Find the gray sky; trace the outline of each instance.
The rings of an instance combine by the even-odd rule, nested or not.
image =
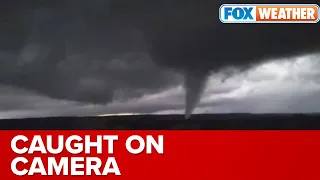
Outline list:
[[[170,0],[153,2],[144,0],[134,1],[125,0],[105,1],[98,0],[86,1],[69,1],[45,2],[41,4],[30,4],[23,6],[8,6],[6,10],[0,12],[5,21],[0,21],[0,118],[13,118],[47,116],[74,115],[80,116],[113,113],[184,113],[185,92],[182,87],[184,77],[192,77],[189,85],[194,92],[201,91],[197,86],[211,71],[217,73],[211,75],[200,103],[194,113],[219,113],[242,112],[260,113],[283,112],[320,112],[320,105],[320,80],[320,65],[319,56],[303,56],[287,59],[269,59],[281,56],[289,57],[313,51],[319,44],[318,38],[319,25],[284,24],[270,25],[266,24],[226,25],[221,23],[216,16],[221,1],[204,0],[200,2],[193,0]],[[231,76],[222,83],[224,69],[230,67],[247,69]]]
[[[316,56],[303,56],[290,60],[285,60],[268,63],[249,70],[250,71],[231,77],[222,83],[219,74],[211,76],[200,104],[194,113],[224,113],[241,112],[262,113],[285,112],[320,112],[320,81],[319,62]],[[12,118],[44,116],[75,115],[94,115],[112,113],[155,113],[159,114],[174,113],[184,113],[184,92],[178,77],[177,82],[166,88],[159,88],[158,92],[150,91],[144,95],[138,96],[132,99],[131,97],[120,96],[121,98],[105,105],[98,104],[82,103],[65,100],[59,100],[34,92],[15,87],[4,85],[0,85],[0,118]],[[149,76],[150,81],[157,81],[157,77],[152,77],[156,70],[145,68],[145,74],[135,76],[142,81],[145,76]],[[103,94],[104,88],[97,87],[87,92]],[[108,81],[107,74],[102,81]],[[122,66],[126,66],[125,60]],[[173,72],[167,72],[169,76]],[[72,91],[76,92],[78,90],[74,89]],[[85,67],[76,67],[80,69]],[[62,86],[57,88],[65,88]],[[126,73],[126,71],[120,73]]]

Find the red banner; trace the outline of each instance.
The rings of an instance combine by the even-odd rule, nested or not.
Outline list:
[[[224,130],[218,131],[60,131],[0,131],[2,143],[1,152],[1,168],[0,179],[9,180],[22,179],[26,180],[43,179],[103,179],[107,178],[112,179],[187,179],[244,180],[282,180],[286,179],[295,180],[307,180],[320,179],[320,131],[228,131]]]

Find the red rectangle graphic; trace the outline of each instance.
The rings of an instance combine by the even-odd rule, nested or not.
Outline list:
[[[213,131],[62,131],[0,131],[2,139],[1,158],[1,179],[31,179],[92,179],[162,179],[166,178],[177,179],[204,179],[227,180],[241,179],[246,180],[281,180],[288,179],[292,180],[319,179],[320,143],[320,131],[264,131],[260,130],[248,131],[217,130]],[[83,171],[85,174],[89,163],[101,161],[101,166],[98,170],[100,174],[113,163],[109,159],[115,160],[121,175],[110,172],[106,175],[97,175],[91,168],[90,175],[70,175],[76,158],[83,158],[83,167],[78,168],[79,172]],[[57,175],[50,175],[49,162],[54,159],[58,161],[66,157],[68,175],[63,175],[62,171]],[[40,158],[44,167],[46,175],[42,175],[31,169],[36,158]],[[136,153],[129,152],[126,144],[130,136],[134,138],[140,137],[144,144],[143,148],[138,152],[139,143],[137,139],[130,144]],[[19,176],[14,174],[12,168],[16,168],[20,172],[27,170],[26,175]],[[13,160],[19,157],[26,159],[27,162],[20,161],[12,166]],[[59,136],[64,147],[59,154]],[[102,142],[101,147],[94,142]],[[90,144],[97,147],[86,148]],[[29,171],[33,171],[34,175],[28,175]],[[112,144],[110,139],[116,136]],[[71,153],[69,152],[70,148],[75,150]],[[41,148],[41,142],[46,148]]]

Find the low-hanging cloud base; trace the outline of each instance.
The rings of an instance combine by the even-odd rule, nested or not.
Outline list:
[[[25,116],[66,114],[71,115],[79,115],[122,112],[143,112],[150,113],[168,110],[179,110],[186,102],[186,114],[190,114],[199,102],[198,113],[202,109],[223,104],[227,104],[229,111],[257,111],[258,105],[250,106],[245,103],[240,107],[234,107],[241,101],[256,103],[254,99],[260,99],[264,106],[263,111],[277,107],[276,103],[282,106],[281,111],[292,110],[297,106],[281,102],[295,103],[299,93],[316,93],[318,58],[305,56],[302,64],[297,56],[308,55],[319,50],[320,41],[316,38],[320,31],[320,24],[222,24],[217,17],[219,6],[227,1],[198,0],[144,1],[115,0],[107,1],[94,0],[89,2],[81,1],[55,1],[55,3],[31,3],[19,6],[12,5],[1,11],[1,17],[7,20],[0,23],[0,33],[2,40],[0,44],[0,70],[1,98],[0,107],[2,116],[22,114]],[[300,63],[298,67],[292,66],[285,68],[280,58],[284,58],[292,64]],[[282,101],[272,100],[273,106],[267,105],[271,98],[268,94],[278,96]],[[253,72],[257,66],[267,68],[267,72]],[[225,92],[215,93],[227,84],[232,87]],[[289,3],[308,3],[305,1],[297,0]],[[231,0],[227,3],[244,3],[237,0]],[[295,91],[291,101],[285,99]],[[285,94],[282,86],[294,87],[295,90],[285,88]],[[227,111],[214,108],[213,112]],[[314,74],[307,73],[301,74],[301,71],[310,71]],[[309,61],[313,63],[312,67],[307,66]],[[295,69],[295,72],[289,72],[288,68]],[[183,86],[188,92],[183,92]],[[234,72],[228,70],[234,68]],[[285,0],[281,3],[290,2]]]
[[[213,75],[209,78],[208,83],[200,102],[194,113],[305,113],[320,112],[320,81],[319,62],[316,56],[305,56],[289,61],[285,60],[265,64],[252,69],[239,75],[232,76],[221,83],[222,76],[218,74]],[[2,85],[0,89],[0,109],[0,118],[16,118],[35,117],[58,116],[84,116],[104,114],[125,113],[142,113],[165,114],[184,114],[184,100],[185,92],[181,83],[177,83],[176,85],[161,92],[147,95],[129,100],[116,101],[105,105],[97,105],[90,103],[81,103],[72,101],[55,99],[17,88]]]

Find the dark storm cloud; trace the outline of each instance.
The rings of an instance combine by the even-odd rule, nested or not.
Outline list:
[[[197,103],[203,90],[203,85],[207,78],[210,72],[217,72],[229,67],[235,67],[239,69],[247,69],[252,66],[268,61],[272,58],[291,57],[311,53],[315,51],[319,51],[320,41],[316,38],[320,30],[320,25],[315,24],[222,24],[218,18],[218,7],[224,3],[245,3],[242,1],[231,0],[233,1],[202,1],[195,3],[195,1],[182,1],[174,5],[170,4],[166,10],[162,12],[164,15],[159,17],[159,13],[153,18],[149,18],[150,21],[141,21],[140,26],[144,33],[147,40],[151,56],[156,62],[165,66],[177,69],[185,73],[185,85],[187,93],[186,100],[186,115],[188,117]],[[277,3],[308,3],[305,1],[273,1]],[[250,3],[264,3],[261,1],[250,1]],[[266,3],[272,3],[272,1],[263,1]]]
[[[18,9],[16,15],[22,19],[21,12],[29,16],[23,20],[18,19],[9,19],[12,26],[22,21],[24,22],[25,34],[18,36],[10,35],[16,32],[2,32],[2,36],[8,35],[7,41],[2,41],[0,68],[0,82],[12,86],[26,89],[52,98],[102,104],[121,99],[127,100],[129,98],[137,97],[147,94],[154,93],[169,87],[177,83],[179,79],[178,75],[166,69],[156,66],[144,49],[145,45],[140,32],[133,28],[129,27],[115,26],[117,27],[108,26],[108,21],[98,20],[97,24],[90,21],[88,25],[85,18],[88,10],[96,10],[99,6],[92,5],[88,7],[80,3],[75,6],[70,0],[70,4],[61,4],[58,9],[41,8],[25,10]],[[72,7],[72,15],[66,13]],[[101,22],[103,24],[101,28],[92,26],[91,25],[99,26]],[[106,15],[101,15],[97,18],[104,18]],[[15,42],[15,46],[11,46],[11,42]],[[90,14],[90,17],[99,14]]]
[[[218,72],[229,67],[235,67],[239,69],[245,69],[274,58],[287,57],[313,52],[318,50],[320,42],[317,38],[320,28],[320,24],[222,24],[218,18],[218,10],[220,5],[224,3],[310,3],[304,0],[284,1],[250,1],[226,0],[222,1],[204,0],[168,0],[158,1],[142,0],[132,1],[126,0],[94,1],[58,1],[49,4],[45,3],[39,4],[30,3],[28,11],[17,6],[11,6],[13,16],[4,16],[10,19],[0,26],[8,25],[1,34],[5,39],[0,46],[7,51],[17,53],[9,55],[12,60],[1,61],[0,82],[25,88],[54,98],[74,100],[86,102],[103,103],[110,102],[115,97],[120,97],[124,99],[158,91],[178,82],[173,74],[156,66],[153,62],[172,69],[185,75],[188,98],[191,102],[187,105],[189,114],[196,104],[203,89],[206,80],[211,72]],[[145,50],[150,55],[141,55]]]
[[[130,98],[139,97],[145,94],[155,93],[176,84],[180,78],[174,73],[162,68],[156,67],[146,53],[137,53],[120,55],[109,60],[105,60],[95,59],[94,54],[89,53],[88,55],[84,54],[71,56],[57,64],[54,70],[52,66],[47,66],[46,62],[29,62],[20,66],[18,58],[12,58],[9,63],[2,63],[1,72],[3,75],[1,79],[3,83],[14,87],[18,87],[57,99],[73,100],[74,101],[105,104],[113,100],[126,100]]]
[[[222,83],[219,75],[213,75],[209,80],[201,102],[195,110],[195,113],[235,113],[239,112],[262,113],[293,112],[293,113],[312,112],[320,112],[320,84],[317,80],[319,72],[319,63],[313,60],[309,57],[304,57],[294,61],[284,61],[264,64],[241,74],[231,77]],[[113,102],[106,105],[102,105],[86,103],[79,103],[71,101],[53,99],[46,96],[18,88],[6,86],[0,86],[0,118],[42,117],[45,116],[83,116],[114,113],[177,113],[182,114],[184,106],[184,93],[182,85],[161,91],[163,92],[152,94],[133,99]]]

